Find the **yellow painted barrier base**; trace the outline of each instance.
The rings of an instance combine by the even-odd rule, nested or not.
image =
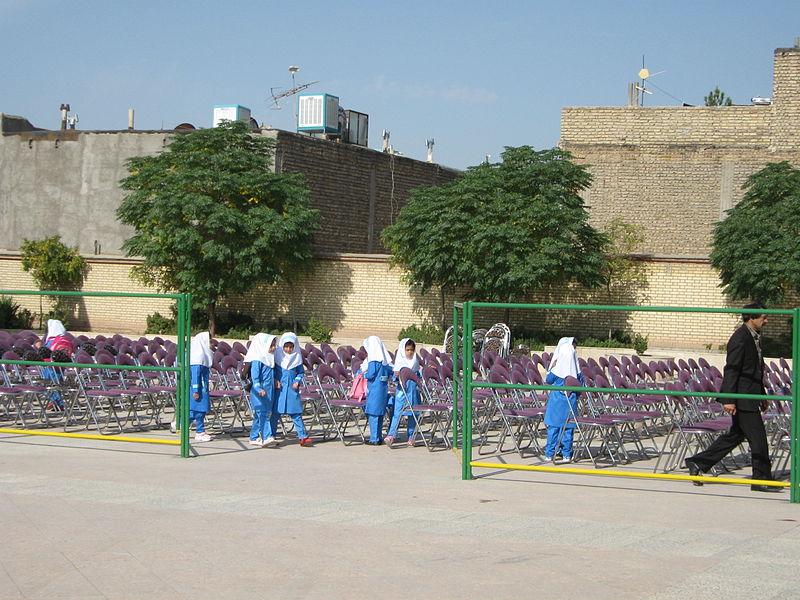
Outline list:
[[[144,443],[170,445],[180,445],[180,440],[158,439],[135,437],[104,435],[89,434],[54,432],[42,430],[36,430],[14,429],[0,428],[0,433],[16,434],[21,435],[35,435],[55,437],[86,439],[125,442]]]
[[[790,487],[791,483],[771,480],[763,480],[721,477],[681,475],[675,474],[643,473],[613,470],[585,469],[566,467],[520,465],[471,461],[470,466],[480,468],[533,471],[556,472],[576,474],[654,479],[688,481],[694,481],[714,483],[725,483],[745,485],[761,485],[779,487]]]

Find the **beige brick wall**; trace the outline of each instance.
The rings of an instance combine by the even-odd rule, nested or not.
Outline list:
[[[340,335],[353,336],[376,334],[393,341],[401,329],[412,324],[438,324],[440,319],[439,297],[436,292],[423,296],[408,290],[398,270],[390,268],[387,257],[380,255],[343,255],[318,258],[312,272],[292,285],[282,284],[257,288],[247,295],[229,300],[220,310],[241,310],[263,321],[295,318],[306,322],[311,315],[322,319]],[[510,314],[510,326],[558,333],[603,336],[610,328],[636,332],[649,336],[650,346],[701,348],[710,343],[714,349],[725,342],[737,323],[737,316],[718,314],[635,312],[556,311],[514,311]],[[717,307],[728,307],[715,274],[705,260],[651,260],[646,262],[647,282],[637,294],[615,293],[611,303],[619,305]],[[78,327],[101,331],[144,332],[146,315],[157,311],[168,315],[170,302],[165,300],[85,298],[80,306]],[[90,259],[91,268],[84,291],[151,292],[127,278],[134,261]],[[605,291],[588,291],[576,286],[538,293],[525,300],[534,303],[609,304]],[[4,289],[35,289],[33,282],[21,269],[18,254],[0,255],[0,280]],[[476,326],[486,326],[506,318],[503,310],[484,310],[476,312]],[[38,311],[38,301],[35,297],[17,296],[16,300],[24,306]],[[775,319],[768,332],[776,334],[785,327],[785,320]],[[446,298],[447,322],[451,321],[453,297]]]
[[[560,146],[574,154],[578,162],[589,166],[595,181],[585,194],[593,226],[601,227],[614,217],[643,226],[646,234],[645,252],[664,256],[705,257],[709,252],[714,224],[724,218],[724,211],[734,206],[743,196],[742,185],[749,176],[770,162],[787,161],[800,166],[800,48],[775,50],[773,104],[769,106],[695,107],[567,107],[562,110]]]

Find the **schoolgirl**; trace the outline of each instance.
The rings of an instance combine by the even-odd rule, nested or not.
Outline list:
[[[303,363],[296,334],[288,332],[282,335],[275,353],[275,360],[277,371],[277,388],[276,409],[272,412],[271,425],[273,436],[277,431],[278,421],[281,415],[286,414],[292,418],[301,446],[307,447],[314,445],[307,433],[302,418],[303,409],[299,390],[304,374]]]
[[[189,427],[192,421],[196,421],[196,429],[195,442],[207,442],[212,440],[211,435],[205,432],[205,418],[210,409],[209,379],[211,366],[213,361],[213,350],[209,332],[205,331],[197,334],[191,339],[190,352],[191,394],[189,410]]]
[[[578,404],[577,406],[578,393],[555,390],[551,390],[548,398],[544,420],[547,430],[547,443],[545,449],[545,461],[552,462],[557,450],[560,450],[563,462],[568,462],[572,461],[574,431],[576,426],[575,422],[569,420],[577,416]],[[563,386],[566,378],[571,376],[579,380],[583,386],[584,380],[579,368],[576,350],[577,344],[574,337],[563,337],[559,341],[554,353],[545,380],[547,385]]]
[[[275,409],[275,398],[278,380],[274,354],[278,338],[274,335],[263,333],[257,333],[254,337],[244,358],[244,362],[249,363],[252,386],[250,393],[250,403],[253,414],[253,424],[250,431],[250,444],[255,446],[268,447],[277,445],[272,428],[270,418]]]
[[[392,372],[392,363],[383,343],[378,336],[370,336],[364,340],[364,346],[367,352],[367,366],[365,371],[363,365],[361,369],[367,382],[367,393],[365,411],[368,417],[370,433],[369,445],[380,445],[382,441],[383,421],[388,402],[388,385]]]
[[[394,378],[398,383],[394,397],[390,398],[389,405],[392,410],[392,416],[388,434],[384,439],[384,443],[391,448],[395,438],[401,417],[407,416],[407,445],[414,446],[414,435],[417,425],[416,416],[412,411],[403,409],[419,403],[419,393],[416,382],[407,380],[405,387],[407,394],[403,390],[399,384],[399,376],[402,368],[408,368],[421,378],[420,366],[416,354],[416,345],[413,339],[405,338],[400,342],[394,362]]]

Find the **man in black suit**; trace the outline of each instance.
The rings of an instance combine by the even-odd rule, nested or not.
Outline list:
[[[733,398],[720,399],[726,412],[732,416],[732,427],[712,443],[710,447],[685,461],[691,475],[703,475],[746,438],[751,448],[753,479],[772,480],[771,464],[765,428],[761,413],[769,405],[767,400]],[[728,342],[721,393],[765,394],[763,383],[764,363],[761,347],[760,333],[768,315],[754,312],[767,307],[759,303],[750,303],[743,308],[749,311],[742,314],[744,324],[733,333]],[[781,487],[761,485],[751,485],[752,491],[771,492],[781,492]],[[695,480],[694,485],[703,485]]]

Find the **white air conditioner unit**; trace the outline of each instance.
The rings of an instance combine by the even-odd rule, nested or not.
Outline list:
[[[306,94],[298,96],[298,131],[310,133],[339,133],[339,97],[327,94]]]

